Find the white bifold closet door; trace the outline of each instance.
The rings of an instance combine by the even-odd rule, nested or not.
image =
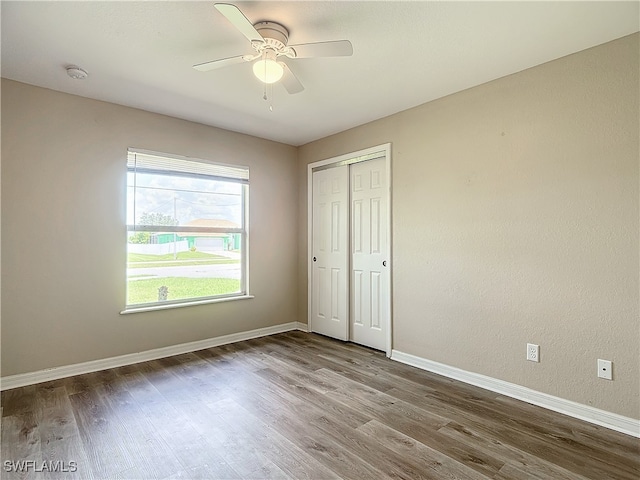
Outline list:
[[[389,327],[388,317],[390,296],[388,256],[388,191],[385,157],[347,165],[343,165],[313,172],[312,191],[312,270],[311,327],[312,331],[343,340],[348,340],[380,350],[387,350]]]
[[[348,165],[332,168],[313,173],[313,208],[312,239],[313,249],[311,306],[313,331],[342,340],[348,340],[349,298],[349,175]]]
[[[381,158],[350,165],[351,190],[350,208],[351,226],[351,242],[350,327],[350,339],[354,342],[381,350],[386,350],[387,330],[386,315],[388,311],[389,293],[389,272],[387,256],[387,191],[385,168],[385,160]]]

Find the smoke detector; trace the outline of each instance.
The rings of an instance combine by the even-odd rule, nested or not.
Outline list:
[[[87,78],[88,74],[85,70],[79,67],[74,65],[69,65],[71,66],[66,67],[66,71],[69,76],[70,77],[77,80],[82,80]]]

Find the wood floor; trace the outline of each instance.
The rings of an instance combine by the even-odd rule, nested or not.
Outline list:
[[[157,479],[421,479],[640,479],[640,445],[637,439],[388,360],[382,353],[302,332],[292,332],[2,392],[2,478]],[[17,473],[18,461],[30,461]]]

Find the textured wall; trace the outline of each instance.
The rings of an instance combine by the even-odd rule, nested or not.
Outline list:
[[[639,221],[639,34],[635,34],[462,92],[301,147],[299,152],[300,226],[306,225],[306,176],[308,163],[392,141],[393,348],[401,351],[634,418],[640,418]],[[300,319],[306,317],[306,231],[301,227],[299,242]],[[614,382],[596,378],[596,358],[614,361]],[[526,342],[540,344],[541,363],[525,361]]]
[[[2,80],[2,376],[109,357],[295,321],[296,317],[296,277],[297,185],[295,179],[296,148],[147,112]],[[125,264],[126,260],[125,199],[127,146],[250,166],[250,286],[254,299],[127,315],[118,314],[125,307]]]

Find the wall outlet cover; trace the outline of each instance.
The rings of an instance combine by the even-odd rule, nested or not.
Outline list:
[[[536,362],[540,362],[539,345],[535,344],[528,343],[527,348],[526,359],[530,361]]]
[[[608,360],[598,359],[597,362],[598,370],[597,374],[599,378],[607,379],[608,380],[612,380],[612,362]]]

